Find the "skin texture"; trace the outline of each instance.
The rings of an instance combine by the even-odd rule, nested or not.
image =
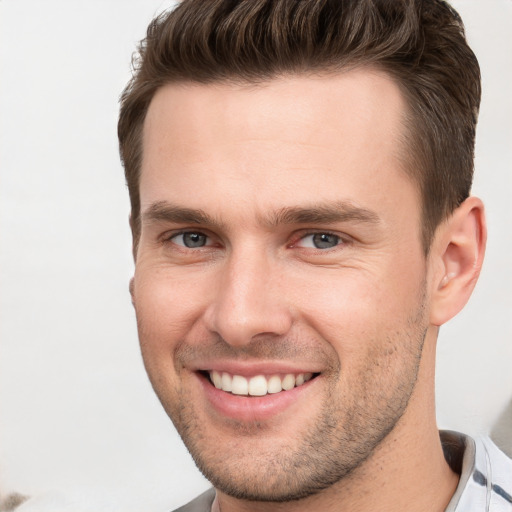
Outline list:
[[[397,86],[385,74],[366,69],[323,77],[289,76],[256,86],[179,84],[162,87],[151,102],[144,129],[144,154],[141,180],[142,226],[132,290],[144,362],[155,391],[202,472],[214,483],[222,510],[302,510],[312,506],[323,510],[368,509],[378,504],[379,510],[410,510],[444,510],[458,480],[443,460],[435,422],[433,381],[437,327],[462,308],[476,280],[485,240],[481,203],[471,198],[438,232],[428,259],[421,246],[421,204],[417,187],[401,168],[401,120],[406,107]],[[208,380],[200,372],[214,369],[250,375],[308,371],[317,376],[272,413],[265,413],[265,399],[243,398],[231,403],[230,415],[211,398]]]

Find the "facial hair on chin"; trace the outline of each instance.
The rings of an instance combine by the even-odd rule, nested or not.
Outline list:
[[[206,478],[219,490],[235,498],[252,501],[285,502],[301,499],[315,494],[348,477],[367,460],[395,426],[404,413],[416,383],[427,326],[418,325],[418,317],[408,319],[406,333],[403,329],[384,343],[377,341],[368,345],[373,348],[367,351],[366,362],[352,381],[357,384],[351,390],[341,389],[337,386],[342,364],[333,364],[324,376],[328,383],[322,400],[323,404],[319,415],[304,431],[299,442],[268,450],[262,444],[255,451],[247,444],[247,453],[231,453],[228,445],[220,446],[208,438],[208,425],[202,425],[194,408],[194,403],[182,388],[178,408],[166,408],[197,465]],[[273,339],[271,343],[263,343],[257,348],[245,349],[245,358],[251,350],[262,356],[270,351],[279,352],[280,356],[290,357],[290,350],[296,354],[308,348],[293,343],[278,345]],[[265,425],[238,425],[237,439],[246,438],[251,441],[257,436],[264,436]],[[322,357],[333,357],[332,351],[324,349]],[[234,349],[224,347],[214,349],[223,353]],[[396,369],[396,358],[402,358],[402,364]]]

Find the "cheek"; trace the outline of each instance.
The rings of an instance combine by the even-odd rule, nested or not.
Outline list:
[[[134,282],[134,300],[142,352],[145,357],[162,357],[169,358],[180,343],[190,336],[197,321],[204,307],[202,301],[205,296],[205,285],[198,273],[182,276],[165,269],[139,267],[136,270]]]
[[[378,345],[396,337],[399,330],[408,329],[415,321],[423,303],[424,277],[419,265],[416,269],[409,268],[406,272],[390,266],[387,271],[379,274],[366,270],[343,270],[333,272],[329,279],[323,280],[329,285],[323,286],[316,286],[312,283],[303,282],[305,300],[300,308],[307,322],[325,339],[334,346],[342,359],[350,355],[356,357],[360,353],[370,350],[370,345]]]
[[[149,268],[140,266],[136,269],[134,281],[134,302],[142,357],[149,378],[155,391],[168,413],[173,417],[176,413],[176,407],[180,400],[182,385],[182,376],[180,368],[175,364],[174,354],[190,333],[197,317],[197,300],[198,294],[193,285],[185,286],[168,272],[161,269]]]

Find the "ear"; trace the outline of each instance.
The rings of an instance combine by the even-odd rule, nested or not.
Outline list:
[[[129,218],[129,223],[132,235],[132,255],[135,263],[136,261],[137,250],[136,235],[134,229],[134,224],[132,219],[132,215],[130,213]],[[132,305],[135,306],[134,293],[134,277],[132,277],[129,282],[129,291],[131,298]]]
[[[131,298],[132,305],[135,306],[134,289],[134,277],[132,277],[129,282],[129,290]]]
[[[139,237],[138,231],[131,213],[129,216],[129,223],[132,236],[132,256],[135,263],[136,261],[137,253]]]
[[[487,234],[483,204],[481,200],[475,197],[469,197],[454,212],[450,218],[439,226],[432,244],[430,256],[433,272],[430,319],[431,324],[438,326],[442,325],[456,315],[465,305],[469,299],[479,276],[484,257]]]

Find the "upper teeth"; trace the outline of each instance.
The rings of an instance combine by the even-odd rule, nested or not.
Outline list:
[[[263,396],[269,393],[276,393],[289,390],[304,383],[312,378],[312,373],[304,373],[266,376],[262,375],[258,375],[248,378],[238,375],[232,375],[225,372],[219,372],[214,370],[209,372],[210,378],[216,388],[239,395]]]

